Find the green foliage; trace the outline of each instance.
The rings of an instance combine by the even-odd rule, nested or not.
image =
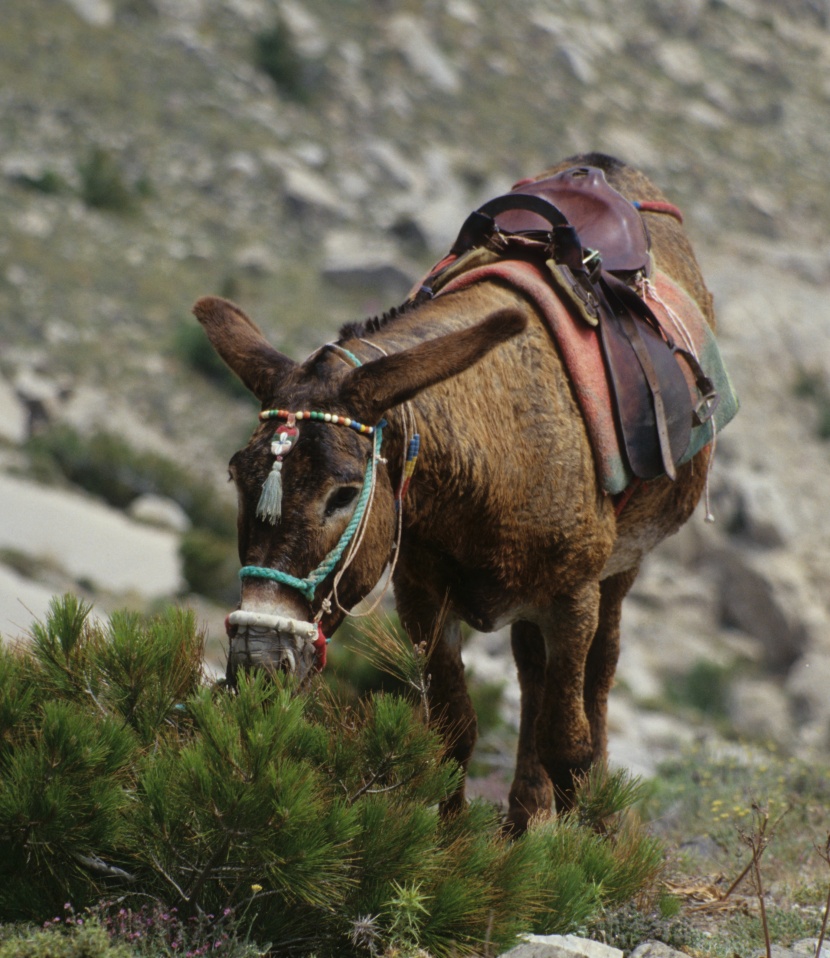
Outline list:
[[[534,930],[545,934],[568,933],[584,925],[604,908],[620,906],[654,888],[664,866],[664,853],[661,843],[647,834],[629,808],[642,797],[642,788],[623,771],[610,773],[600,765],[586,776],[578,790],[574,810],[540,826],[530,833],[531,840],[541,846],[539,881],[542,905],[536,917]]]
[[[86,205],[92,208],[121,213],[127,213],[134,210],[137,199],[137,192],[129,187],[124,180],[119,163],[109,151],[99,146],[93,146],[77,168],[81,179],[81,197]]]
[[[89,622],[90,606],[71,596],[53,600],[46,622],[33,624],[30,647],[0,653],[0,916],[45,920],[66,899],[86,903],[100,892],[100,874],[116,875],[124,854],[135,769],[143,744],[158,743],[180,725],[179,704],[200,682],[202,637],[196,632],[191,614],[170,611],[160,618],[143,622],[127,614],[114,615],[108,627]],[[109,871],[96,865],[104,860],[113,863]]]
[[[687,672],[673,677],[667,683],[667,693],[672,704],[690,707],[709,719],[721,719],[727,717],[729,692],[732,676],[732,669],[710,661],[698,660]]]
[[[260,32],[255,39],[254,53],[256,66],[270,77],[279,91],[291,99],[304,103],[309,103],[321,81],[320,65],[302,56],[297,47],[289,28],[282,20],[278,20],[270,29]]]
[[[184,533],[181,539],[179,551],[182,562],[182,573],[190,589],[223,605],[235,605],[239,597],[238,574],[239,566],[235,539],[227,535],[218,535],[207,529],[195,527]]]
[[[130,958],[136,954],[126,943],[113,942],[105,929],[100,924],[91,921],[68,929],[59,926],[39,929],[20,926],[8,929],[8,933],[0,939],[0,958]]]
[[[120,717],[136,734],[143,745],[151,745],[170,727],[175,728],[185,700],[198,690],[201,678],[201,665],[205,635],[196,629],[192,613],[171,608],[161,615],[148,621],[135,613],[118,611],[112,615],[102,641],[97,646],[94,667],[99,673],[100,687],[96,697],[106,710]]]
[[[149,620],[121,611],[106,624],[92,621],[88,605],[69,596],[54,602],[45,622],[34,624],[29,648],[0,649],[0,920],[52,922],[63,901],[90,912],[116,942],[154,924],[171,950],[173,936],[202,920],[198,941],[239,945],[230,955],[250,955],[248,935],[228,935],[229,926],[251,930],[252,940],[273,941],[285,955],[414,954],[419,947],[437,958],[505,948],[524,930],[572,930],[652,886],[663,856],[624,809],[638,791],[626,777],[591,776],[573,813],[537,826],[516,842],[503,837],[495,809],[478,801],[450,820],[441,820],[436,807],[458,786],[459,768],[445,760],[442,742],[424,720],[424,655],[416,649],[396,668],[412,700],[377,692],[350,704],[339,703],[320,681],[302,689],[290,678],[242,675],[236,692],[204,684],[200,668],[201,638],[190,615],[173,611]],[[80,919],[59,944],[73,958]],[[34,947],[33,955],[50,954],[50,931]],[[88,953],[115,958],[96,936]],[[141,954],[168,955],[158,939]],[[156,902],[151,923],[142,917],[145,902]],[[394,657],[395,638],[377,656]],[[117,896],[120,908],[95,904]]]
[[[659,912],[645,912],[633,905],[629,904],[603,914],[598,920],[591,922],[588,931],[591,936],[599,939],[616,948],[628,953],[645,941],[661,942],[677,950],[697,945],[700,937],[695,931],[687,919],[664,915]]]
[[[41,173],[32,175],[24,173],[20,173],[14,177],[16,182],[30,190],[48,195],[53,195],[69,192],[69,187],[64,178],[54,170],[45,169]]]
[[[0,927],[0,958],[179,958],[197,958],[208,955],[218,958],[260,958],[266,951],[248,938],[245,922],[228,913],[220,916],[200,915],[187,919],[181,918],[176,909],[166,909],[156,903],[133,909],[106,901],[78,915],[69,903],[64,905],[64,917],[55,917],[41,927],[23,924]]]
[[[819,371],[799,367],[793,384],[793,392],[797,397],[807,400],[816,408],[816,435],[823,440],[830,440],[830,388],[824,375]]]

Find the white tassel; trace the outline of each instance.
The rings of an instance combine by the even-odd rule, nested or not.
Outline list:
[[[257,508],[256,516],[275,525],[281,517],[281,512],[283,492],[281,474],[283,457],[291,451],[298,439],[299,434],[297,429],[292,425],[288,425],[277,432],[271,444],[271,452],[275,459],[270,472],[265,481]]]
[[[257,508],[257,516],[275,525],[281,516],[282,496],[282,480],[281,475],[282,463],[281,459],[276,459],[264,484]]]

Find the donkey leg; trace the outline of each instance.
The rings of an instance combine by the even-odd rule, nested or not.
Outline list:
[[[551,781],[538,756],[536,738],[536,723],[543,697],[546,656],[544,640],[538,626],[525,621],[519,621],[511,627],[511,645],[517,669],[521,695],[520,722],[515,774],[509,795],[505,829],[508,833],[519,835],[524,832],[531,817],[541,811],[550,811],[553,793]]]
[[[634,582],[639,571],[639,565],[602,581],[600,587],[600,602],[598,627],[590,648],[586,665],[585,686],[585,708],[591,731],[593,762],[605,761],[607,757],[607,706],[609,693],[613,683],[620,650],[620,625],[623,600]]]
[[[466,771],[477,740],[477,719],[467,688],[461,652],[461,632],[459,620],[432,606],[425,595],[398,588],[396,595],[399,617],[413,643],[426,643],[428,651],[428,701],[430,712],[430,725],[438,730],[445,742],[447,757],[456,761],[463,769],[464,777],[458,790],[440,804],[441,815],[451,815],[461,810],[465,803]]]
[[[536,739],[538,755],[551,780],[557,809],[565,810],[572,806],[575,777],[589,769],[593,756],[591,727],[585,709],[585,678],[588,653],[597,630],[600,600],[599,582],[586,585],[573,595],[557,597],[550,610],[550,625],[543,629],[547,652],[543,699],[536,725]]]

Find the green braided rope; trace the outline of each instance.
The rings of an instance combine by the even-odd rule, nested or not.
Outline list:
[[[278,582],[296,589],[310,602],[313,598],[317,587],[331,572],[340,560],[363,518],[371,490],[372,471],[379,455],[382,441],[382,430],[386,423],[382,420],[375,428],[372,454],[367,465],[362,490],[353,515],[336,546],[326,557],[321,564],[304,579],[300,579],[282,571],[260,566],[245,566],[239,570],[239,578],[256,577]]]

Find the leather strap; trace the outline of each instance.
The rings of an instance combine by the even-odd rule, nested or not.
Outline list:
[[[539,216],[548,222],[552,228],[552,240],[558,248],[562,246],[563,254],[571,258],[573,249],[581,250],[578,235],[562,212],[551,202],[540,196],[529,194],[511,193],[494,198],[469,215],[462,227],[450,251],[454,255],[460,255],[474,247],[483,244],[489,235],[497,229],[494,217],[511,210],[521,209]]]

